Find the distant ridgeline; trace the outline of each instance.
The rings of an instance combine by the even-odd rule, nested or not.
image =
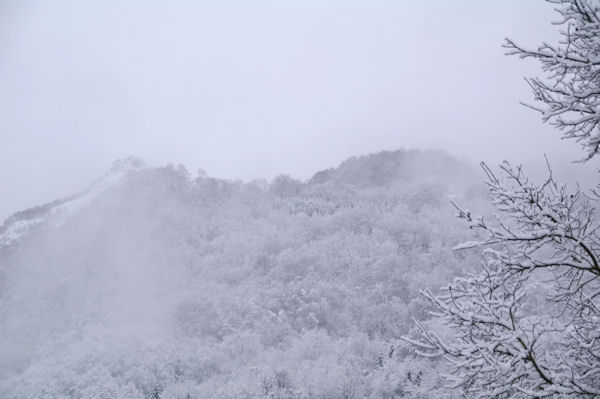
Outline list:
[[[182,167],[149,168],[137,159],[122,160],[85,192],[10,216],[0,230],[0,397],[7,398],[335,398],[449,397],[433,369],[440,366],[417,357],[398,339],[413,327],[412,317],[426,318],[426,310],[417,290],[436,287],[477,265],[479,254],[451,251],[456,244],[473,238],[455,218],[449,198],[484,210],[487,195],[476,170],[443,153],[400,150],[349,159],[336,168],[319,172],[306,182],[283,176],[267,181],[239,182],[200,176],[194,178]]]

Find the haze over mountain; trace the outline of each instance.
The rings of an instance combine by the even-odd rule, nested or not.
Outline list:
[[[273,178],[280,172],[305,180],[315,171],[330,167],[353,155],[401,147],[444,150],[470,160],[496,163],[507,157],[516,162],[542,162],[545,152],[556,165],[581,157],[577,143],[562,142],[551,126],[539,124],[539,117],[518,102],[533,100],[522,76],[537,76],[538,65],[505,56],[500,46],[505,36],[523,39],[523,45],[532,46],[555,37],[553,5],[538,1],[506,0],[499,2],[462,0],[453,2],[393,1],[358,2],[348,1],[167,1],[64,1],[54,2],[9,0],[0,1],[0,128],[3,145],[0,149],[0,190],[5,194],[0,202],[0,220],[19,210],[75,192],[103,172],[112,160],[136,153],[152,165],[183,163],[193,172],[202,167],[212,176],[235,179]]]
[[[116,162],[109,172],[81,193],[11,215],[0,230],[0,396],[7,398],[145,398],[156,394],[163,398],[252,397],[307,398],[346,398],[418,396],[441,389],[440,382],[429,369],[438,365],[416,358],[398,339],[413,327],[411,316],[425,317],[418,289],[439,286],[456,274],[464,274],[480,260],[476,253],[452,251],[453,247],[472,236],[456,221],[448,198],[486,210],[486,193],[477,170],[444,153],[400,150],[350,158],[337,167],[318,172],[305,182],[285,176],[245,183],[212,178],[201,171],[194,177],[183,166],[147,167],[135,157]]]

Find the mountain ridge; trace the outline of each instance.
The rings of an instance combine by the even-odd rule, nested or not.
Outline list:
[[[9,216],[0,227],[0,249],[16,242],[22,237],[33,231],[45,223],[57,226],[63,223],[66,219],[91,202],[94,197],[111,186],[118,184],[129,173],[143,170],[149,168],[140,157],[131,156],[127,158],[115,160],[105,175],[93,182],[82,192],[54,200],[50,202],[19,211]],[[386,151],[351,157],[342,162],[338,166],[315,172],[311,177],[302,183],[311,185],[329,182],[354,184],[362,186],[368,186],[386,184],[398,179],[398,175],[390,179],[390,170],[398,170],[403,167],[409,167],[417,160],[437,161],[441,165],[453,163],[458,164],[465,163],[442,151],[430,150],[425,151],[400,149],[393,151]],[[410,174],[419,173],[419,170],[404,170],[402,180],[406,182]],[[433,171],[443,171],[442,167],[433,167]],[[465,164],[462,172],[469,171]],[[201,173],[202,177],[211,178]],[[215,179],[221,181],[228,181],[225,179]]]
[[[146,399],[159,387],[164,399],[230,397],[304,399],[393,397],[398,388],[408,392],[435,389],[436,382],[428,364],[412,360],[398,338],[412,327],[411,317],[424,312],[418,289],[438,286],[475,264],[476,257],[451,250],[458,243],[471,237],[455,219],[447,197],[453,193],[471,201],[478,198],[466,189],[456,175],[469,166],[443,153],[400,150],[353,158],[326,173],[322,181],[298,181],[282,174],[269,183],[230,181],[205,176],[192,177],[183,166],[146,167],[140,162],[118,161],[112,170],[81,193],[16,215],[8,223],[12,238],[0,251],[0,397]],[[422,383],[405,376],[423,374]]]
[[[134,156],[114,161],[110,169],[100,178],[91,183],[88,188],[76,194],[54,200],[50,202],[20,211],[9,216],[0,227],[0,249],[10,245],[44,223],[47,222],[55,226],[62,224],[70,216],[91,202],[95,196],[112,185],[116,184],[130,172],[142,170],[145,166],[140,158]]]

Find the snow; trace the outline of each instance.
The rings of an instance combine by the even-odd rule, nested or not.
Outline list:
[[[140,159],[136,157],[130,157],[125,159],[115,161],[110,169],[103,177],[92,183],[90,187],[81,193],[71,197],[67,200],[52,207],[41,216],[37,216],[29,219],[20,219],[12,222],[8,222],[11,218],[7,219],[8,224],[5,223],[0,230],[0,249],[14,244],[36,228],[45,225],[57,227],[63,224],[72,216],[89,206],[99,194],[116,185],[126,176],[130,173],[144,169],[144,162]]]

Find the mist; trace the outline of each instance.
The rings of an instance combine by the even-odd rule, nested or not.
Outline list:
[[[451,253],[452,237],[468,237],[456,222],[447,196],[486,209],[484,191],[470,166],[440,152],[412,151],[384,152],[348,160],[338,167],[319,172],[307,183],[282,175],[269,184],[262,180],[245,184],[203,176],[194,178],[182,167],[150,168],[133,159],[119,162],[85,194],[15,215],[0,234],[1,293],[0,393],[7,397],[32,398],[49,393],[62,397],[146,398],[159,390],[161,397],[236,397],[245,393],[253,397],[300,394],[315,397],[379,394],[395,389],[395,382],[380,384],[388,369],[359,377],[361,370],[377,366],[376,357],[388,352],[409,325],[409,315],[423,309],[415,292],[424,284],[438,285],[461,268],[473,266],[476,256]],[[408,370],[398,357],[388,358],[402,374]],[[444,258],[448,267],[430,276],[438,260]],[[428,365],[416,363],[416,374]],[[415,271],[407,276],[401,264]]]
[[[339,399],[401,399],[520,397],[600,397],[598,322],[600,318],[600,224],[596,222],[600,113],[598,70],[600,5],[596,1],[417,1],[126,1],[0,2],[0,310],[0,397],[15,399]]]
[[[474,162],[485,161],[495,163],[506,158],[543,163],[544,152],[559,165],[581,158],[576,143],[563,143],[551,127],[540,124],[538,116],[518,103],[532,99],[523,77],[537,74],[536,65],[505,56],[500,44],[507,35],[532,45],[557,35],[552,26],[552,8],[534,1],[472,2],[336,2],[136,2],[7,2],[0,4],[0,136],[6,144],[0,150],[2,192],[9,193],[0,202],[1,219],[15,211],[79,191],[104,172],[114,160],[134,155],[153,165],[184,164],[191,172],[201,168],[212,176],[244,180],[271,179],[282,172],[303,180],[318,171],[338,164],[350,156],[400,148],[441,149]]]

